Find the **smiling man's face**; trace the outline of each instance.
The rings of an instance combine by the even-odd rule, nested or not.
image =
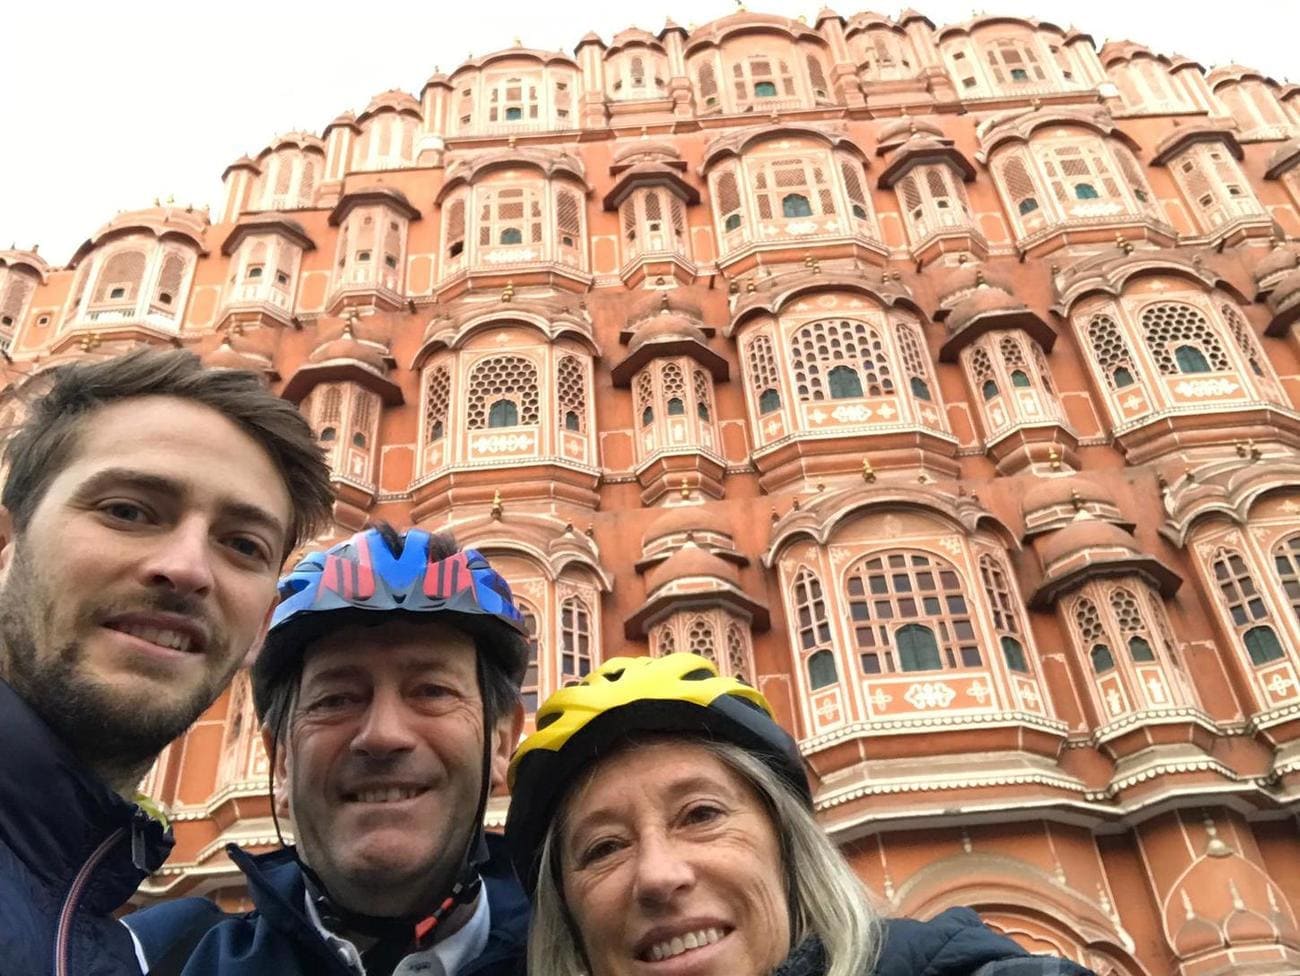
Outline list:
[[[24,529],[16,533],[8,513],[0,509],[0,673],[83,761],[122,793],[165,745],[186,729],[226,687],[235,669],[261,641],[276,594],[276,581],[290,516],[290,501],[281,476],[266,451],[237,425],[213,409],[182,399],[147,395],[97,408],[82,424],[73,458],[52,480]]]
[[[452,884],[472,833],[483,776],[483,707],[473,639],[456,629],[428,619],[390,618],[373,627],[348,626],[315,642],[307,655],[277,776],[286,780],[296,836],[304,860],[320,875],[332,897],[347,909],[390,917],[423,911]],[[491,778],[500,784],[521,722],[516,710],[495,723],[490,744]]]

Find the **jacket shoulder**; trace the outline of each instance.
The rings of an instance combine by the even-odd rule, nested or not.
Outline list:
[[[199,896],[177,900],[142,909],[125,916],[121,920],[137,939],[147,961],[152,964],[160,958],[181,938],[196,937],[224,920],[239,917],[227,914],[212,902]]]
[[[1052,957],[1033,956],[1012,940],[988,927],[974,910],[960,907],[949,909],[929,921],[906,919],[887,919],[884,942],[876,971],[877,976],[909,976],[923,971],[929,976],[1087,976],[1089,971],[1070,962]]]

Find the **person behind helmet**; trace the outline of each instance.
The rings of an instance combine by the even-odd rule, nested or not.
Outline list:
[[[923,972],[935,976],[1078,976],[1088,972],[1066,961],[1033,956],[983,925],[970,909],[950,909],[929,922],[878,919],[858,878],[812,817],[812,795],[796,743],[773,719],[771,707],[757,690],[721,675],[710,661],[678,652],[662,658],[614,658],[576,685],[559,690],[537,711],[537,730],[520,745],[509,766],[512,796],[506,831],[511,858],[535,901],[527,964],[533,976],[641,976],[658,971],[705,976],[896,976]]]
[[[157,960],[184,957],[173,972],[250,974],[439,972],[459,976],[513,972],[522,955],[528,906],[505,864],[493,866],[481,826],[489,791],[503,783],[511,748],[518,741],[524,717],[518,688],[528,661],[528,644],[509,587],[478,551],[459,551],[450,537],[382,526],[364,531],[322,553],[310,553],[284,579],[268,639],[252,670],[253,694],[272,768],[275,813],[292,819],[298,846],[255,859],[235,850],[231,856],[247,876],[258,913],[211,926],[212,911],[162,905],[133,916],[127,922],[139,935],[153,974],[160,971]]]

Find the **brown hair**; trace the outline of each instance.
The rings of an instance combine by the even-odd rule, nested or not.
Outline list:
[[[36,378],[22,394],[28,405],[26,416],[9,437],[2,456],[8,473],[0,501],[10,512],[18,532],[25,528],[55,477],[75,458],[83,421],[98,408],[116,401],[145,396],[168,396],[188,400],[215,410],[246,432],[267,452],[281,476],[290,499],[290,521],[282,559],[328,520],[333,502],[328,468],[307,421],[293,405],[268,391],[253,371],[206,369],[192,352],[145,348],[100,362],[78,362],[54,368]]]

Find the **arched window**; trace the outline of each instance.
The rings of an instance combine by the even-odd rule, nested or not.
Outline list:
[[[909,387],[914,397],[920,400],[928,401],[932,399],[930,390],[928,370],[922,352],[923,344],[916,331],[912,326],[899,322],[894,328],[904,368],[909,376]]]
[[[757,391],[758,405],[760,414],[766,414],[781,408],[781,398],[777,388],[779,383],[773,345],[769,336],[760,334],[754,337],[746,348],[746,366],[751,390]]]
[[[561,425],[566,430],[580,432],[585,429],[586,407],[586,379],[584,370],[576,357],[569,355],[560,357],[557,367],[557,396]]]
[[[461,198],[453,201],[447,208],[445,222],[445,239],[448,258],[455,258],[463,253],[465,237],[465,215],[466,207],[465,200]]]
[[[734,172],[727,171],[719,175],[715,183],[716,205],[725,231],[729,233],[739,229],[743,223],[743,217],[737,181]]]
[[[1024,216],[1038,210],[1039,206],[1035,185],[1029,174],[1022,158],[1018,156],[1010,156],[1000,168],[1001,179],[999,184],[1007,194],[1012,204],[1020,215]]]
[[[1029,667],[1023,646],[1014,638],[1005,636],[1000,639],[1000,644],[1003,655],[1004,661],[1009,670],[1021,673],[1029,673]]]
[[[781,203],[783,217],[790,218],[807,217],[812,216],[812,210],[807,197],[801,194],[788,194],[782,197]]]
[[[938,668],[980,667],[983,663],[959,574],[952,565],[934,555],[912,551],[902,551],[867,558],[851,569],[846,582],[846,593],[862,670],[865,674],[888,673],[907,669],[901,659],[895,659],[895,651],[902,648],[900,637],[907,624],[914,624],[931,635],[941,653]],[[912,661],[925,660],[924,638],[915,630],[908,630]]]
[[[1094,674],[1102,674],[1115,667],[1114,657],[1106,641],[1106,635],[1097,609],[1090,599],[1080,598],[1075,604],[1073,613],[1083,646],[1090,648],[1088,652]]]
[[[697,80],[700,96],[705,107],[715,107],[718,103],[718,89],[716,72],[712,63],[707,62],[698,67]]]
[[[696,413],[699,420],[706,422],[711,420],[711,384],[708,374],[699,369],[694,369],[692,375],[692,386],[696,407]]]
[[[767,97],[775,97],[777,94],[777,89],[775,83],[768,81],[760,81],[755,83],[754,88],[754,93],[756,97],[766,98]]]
[[[1234,629],[1241,640],[1253,664],[1263,664],[1281,657],[1284,652],[1270,623],[1270,612],[1263,596],[1257,588],[1254,576],[1239,552],[1221,548],[1216,553],[1211,565],[1211,571],[1226,606]],[[1278,559],[1277,565],[1280,570],[1286,559]],[[1296,537],[1295,543],[1300,544],[1300,537]]]
[[[1300,533],[1279,542],[1273,550],[1274,566],[1278,580],[1296,616],[1300,619]]]
[[[667,401],[666,408],[668,416],[680,416],[685,414],[685,407],[681,397],[672,397]]]
[[[859,397],[863,395],[861,380],[856,371],[849,366],[839,365],[831,369],[827,376],[829,392],[832,399],[838,399]]]
[[[1267,361],[1260,348],[1256,337],[1251,327],[1233,306],[1225,303],[1219,308],[1223,318],[1229,326],[1236,344],[1255,376],[1271,381],[1271,372],[1267,366]]]
[[[430,442],[440,440],[444,435],[450,396],[450,375],[446,366],[438,366],[431,370],[426,385],[426,398],[425,420]]]
[[[984,382],[982,386],[982,392],[985,400],[991,400],[999,394],[999,390],[994,380],[990,379]]]
[[[535,365],[528,359],[518,356],[503,356],[486,360],[476,365],[470,373],[466,415],[468,429],[482,429],[490,427],[538,424],[539,413],[538,375]],[[511,404],[509,409],[498,405],[504,402]]]
[[[1093,357],[1111,389],[1118,390],[1134,384],[1135,380],[1132,358],[1127,343],[1114,319],[1108,315],[1098,314],[1090,319],[1087,331],[1087,336]]]
[[[884,339],[879,330],[862,322],[843,320],[812,322],[798,331],[791,338],[792,361],[799,399],[804,402],[825,400],[828,396],[827,377],[838,365],[850,366],[857,375],[860,383],[859,396],[879,396],[891,394],[895,391],[891,367],[885,351]]]
[[[1284,656],[1284,651],[1274,630],[1268,626],[1259,626],[1246,631],[1243,637],[1243,642],[1252,662],[1257,665],[1268,663],[1280,659]]]
[[[592,665],[592,650],[591,615],[584,601],[575,595],[564,600],[560,609],[561,657],[561,679],[565,681],[580,679],[590,673]]]
[[[1031,671],[1021,639],[1022,633],[1019,604],[1012,590],[1008,572],[991,554],[980,555],[978,565],[986,596],[993,618],[1005,664],[1009,670],[1020,673],[1027,673]]]
[[[1074,192],[1076,199],[1082,200],[1097,199],[1100,197],[1093,184],[1082,182],[1074,185]]]
[[[1190,305],[1174,302],[1163,302],[1150,305],[1143,310],[1140,317],[1145,339],[1161,373],[1166,376],[1189,372],[1228,371],[1232,368],[1229,358],[1217,333],[1199,310]]]
[[[688,635],[688,652],[704,657],[716,665],[717,660],[715,636],[713,627],[709,621],[701,617],[693,620]]]
[[[1120,631],[1124,635],[1131,660],[1135,663],[1150,663],[1156,661],[1156,655],[1152,647],[1151,635],[1147,621],[1136,596],[1125,588],[1117,588],[1110,593],[1111,609]]]
[[[529,714],[535,713],[539,702],[539,673],[540,645],[538,619],[536,613],[516,596],[516,603],[520,610],[528,648],[528,661],[526,671],[521,686],[521,696],[525,710]]]
[[[817,577],[808,568],[801,568],[794,581],[792,588],[793,605],[799,650],[806,660],[810,689],[815,690],[838,682],[837,670],[832,652],[828,648],[831,638],[830,627],[822,587]]]
[[[491,404],[488,415],[488,428],[496,428],[511,427],[518,425],[518,410],[515,403],[506,399],[500,399]]]
[[[337,435],[337,432],[335,428],[331,426],[327,426],[322,429],[318,439],[323,442],[331,442],[335,440]]]
[[[517,227],[508,227],[502,229],[499,236],[499,243],[503,245],[517,245],[523,242],[522,230]]]
[[[1180,373],[1205,373],[1211,371],[1210,363],[1200,349],[1190,345],[1181,345],[1174,350],[1174,358]]]
[[[643,427],[652,425],[654,421],[654,412],[652,406],[647,406],[642,410],[641,421]]]
[[[1018,369],[1013,371],[1010,375],[1013,386],[1019,388],[1030,388],[1032,385],[1028,375],[1023,371]]]
[[[807,661],[807,666],[810,689],[816,690],[836,684],[838,677],[834,659],[832,652],[828,650],[821,650],[812,654]]]
[[[942,667],[938,645],[933,632],[930,628],[915,624],[906,624],[895,632],[895,644],[898,654],[900,670],[905,672],[929,670],[937,670]]]
[[[1094,673],[1101,674],[1114,668],[1114,659],[1110,650],[1105,644],[1095,644],[1090,651],[1090,656]]]
[[[745,683],[751,683],[748,675],[750,670],[749,664],[748,643],[740,625],[734,622],[728,625],[726,634],[727,656],[727,663],[731,676]]]

